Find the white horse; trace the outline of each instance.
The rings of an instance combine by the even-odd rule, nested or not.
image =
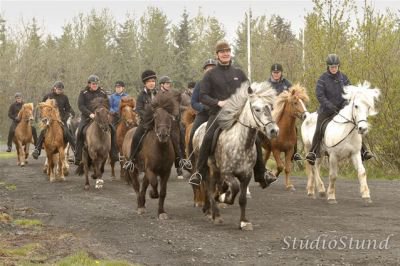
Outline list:
[[[320,155],[329,154],[329,175],[328,198],[328,203],[336,203],[335,188],[335,184],[338,172],[338,165],[339,161],[350,157],[354,166],[358,173],[358,177],[360,185],[360,192],[362,198],[366,204],[372,203],[368,186],[366,172],[362,162],[361,155],[362,136],[368,132],[369,126],[367,120],[368,116],[376,115],[375,102],[378,98],[380,94],[380,90],[376,88],[372,89],[367,81],[356,86],[345,86],[343,97],[350,102],[328,123],[321,145]],[[325,197],[325,186],[321,179],[319,170],[322,158],[318,158],[314,166],[306,165],[308,180],[307,188],[308,196],[315,198],[315,189],[317,188],[321,197]],[[302,137],[306,153],[310,150],[313,137],[315,130],[317,118],[317,114],[313,113],[306,118],[301,127]]]

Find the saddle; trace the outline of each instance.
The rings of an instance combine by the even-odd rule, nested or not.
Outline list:
[[[329,117],[324,120],[321,124],[320,128],[321,132],[320,130],[321,134],[321,139],[323,138],[325,134],[326,128],[329,123],[334,117],[336,115],[333,115]]]
[[[222,130],[222,128],[218,127],[217,128],[214,133],[213,136],[212,142],[211,145],[211,154],[213,154],[215,150],[219,135],[221,134]]]

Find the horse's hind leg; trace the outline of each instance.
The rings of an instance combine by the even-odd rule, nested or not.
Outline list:
[[[334,154],[330,154],[329,159],[329,177],[328,196],[328,203],[334,204],[337,203],[335,193],[336,195],[336,191],[335,181],[336,183],[338,168],[337,170],[338,164],[337,158]]]
[[[240,188],[239,203],[241,211],[240,221],[240,225],[239,227],[240,229],[250,231],[248,230],[253,230],[253,226],[252,226],[251,222],[248,221],[246,217],[246,209],[247,201],[246,192],[246,188],[247,188],[251,178],[250,176],[246,177],[245,176],[245,181],[240,183]]]
[[[50,182],[54,182],[55,180],[55,164],[53,160],[53,155],[49,152],[48,156],[47,154],[48,162],[48,168],[49,178]]]
[[[370,197],[370,193],[367,182],[367,178],[365,169],[362,163],[362,161],[360,153],[355,153],[357,154],[353,154],[351,158],[354,166],[357,171],[360,187],[360,193],[363,200],[366,205],[367,205],[373,202],[372,201]]]
[[[218,205],[215,199],[216,191],[216,183],[215,176],[214,174],[210,174],[209,179],[208,196],[210,201],[212,216],[212,218],[214,222],[214,224],[223,224],[223,220],[221,216],[220,217],[220,212],[218,206]]]
[[[145,211],[145,206],[146,198],[145,200],[147,188],[149,184],[149,181],[146,175],[143,177],[142,186],[139,194],[138,201],[138,214],[143,214]]]
[[[168,216],[164,209],[164,204],[167,193],[167,182],[169,178],[170,172],[164,174],[164,176],[160,176],[160,194],[158,210],[158,216],[160,220],[164,220],[168,219]]]
[[[29,147],[30,143],[26,143],[24,147],[24,151],[25,155],[24,158],[25,164],[28,164],[28,160],[27,159],[29,155]]]
[[[64,163],[65,159],[64,148],[62,147],[61,146],[58,150],[58,168],[60,180],[65,181],[64,170]]]
[[[291,159],[293,155],[294,151],[292,148],[289,152],[285,152],[285,173],[286,189],[291,191],[294,192],[295,190],[295,188],[290,178],[291,168],[292,170],[292,164]]]
[[[110,158],[111,174],[111,178],[112,180],[116,180],[115,173],[115,161],[111,160],[111,158]]]

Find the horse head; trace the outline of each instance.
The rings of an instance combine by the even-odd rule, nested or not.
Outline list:
[[[105,107],[100,107],[96,109],[95,110],[95,114],[94,121],[104,133],[110,132],[108,131],[110,130],[109,123],[109,110]]]
[[[298,84],[296,84],[289,89],[289,93],[290,95],[288,99],[288,103],[290,104],[291,108],[290,108],[294,116],[300,118],[298,119],[304,120],[307,116],[309,113],[307,109],[305,103],[309,102],[309,98],[306,92],[306,89]]]
[[[60,121],[60,117],[56,102],[54,99],[48,99],[44,102],[42,102],[38,104],[39,109],[40,111],[40,115],[41,121],[44,126],[49,126],[52,120]]]
[[[129,96],[125,96],[121,98],[121,99],[119,112],[121,116],[121,121],[124,123],[127,128],[131,128],[137,124],[136,114],[134,110],[136,103],[135,104],[135,99]]]
[[[25,103],[22,107],[19,113],[18,114],[18,118],[21,120],[19,121],[31,122],[34,120],[33,113],[33,103]]]
[[[154,118],[155,132],[158,138],[161,143],[166,143],[169,139],[171,133],[172,123],[172,115],[170,115],[167,111],[162,108],[156,108],[154,112]]]
[[[376,88],[370,88],[370,83],[365,81],[363,84],[359,84],[356,86],[345,86],[344,91],[343,97],[350,103],[346,107],[342,109],[343,115],[356,126],[359,134],[367,134],[369,127],[368,121],[367,123],[368,116],[372,116],[377,114],[375,107],[375,101],[379,99],[380,93],[380,89]]]
[[[267,136],[269,139],[277,137],[279,132],[279,129],[272,116],[272,108],[274,100],[276,93],[268,83],[264,82],[265,83],[253,83],[250,88],[249,86],[247,91],[248,95],[248,100],[251,113],[253,119],[250,119],[249,121],[252,127],[256,128]]]

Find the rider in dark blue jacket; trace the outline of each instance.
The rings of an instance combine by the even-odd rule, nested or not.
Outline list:
[[[320,105],[318,112],[317,124],[312,143],[312,147],[306,157],[306,159],[311,165],[315,165],[315,159],[320,157],[320,145],[322,140],[323,132],[321,129],[322,122],[332,120],[335,115],[348,103],[343,97],[344,89],[343,91],[344,86],[350,85],[350,81],[347,76],[339,71],[340,60],[336,54],[329,54],[326,61],[327,63],[327,71],[321,75],[317,83],[316,91],[316,95]],[[363,160],[367,160],[373,157],[373,156],[367,149],[363,142],[362,152],[361,152]]]

